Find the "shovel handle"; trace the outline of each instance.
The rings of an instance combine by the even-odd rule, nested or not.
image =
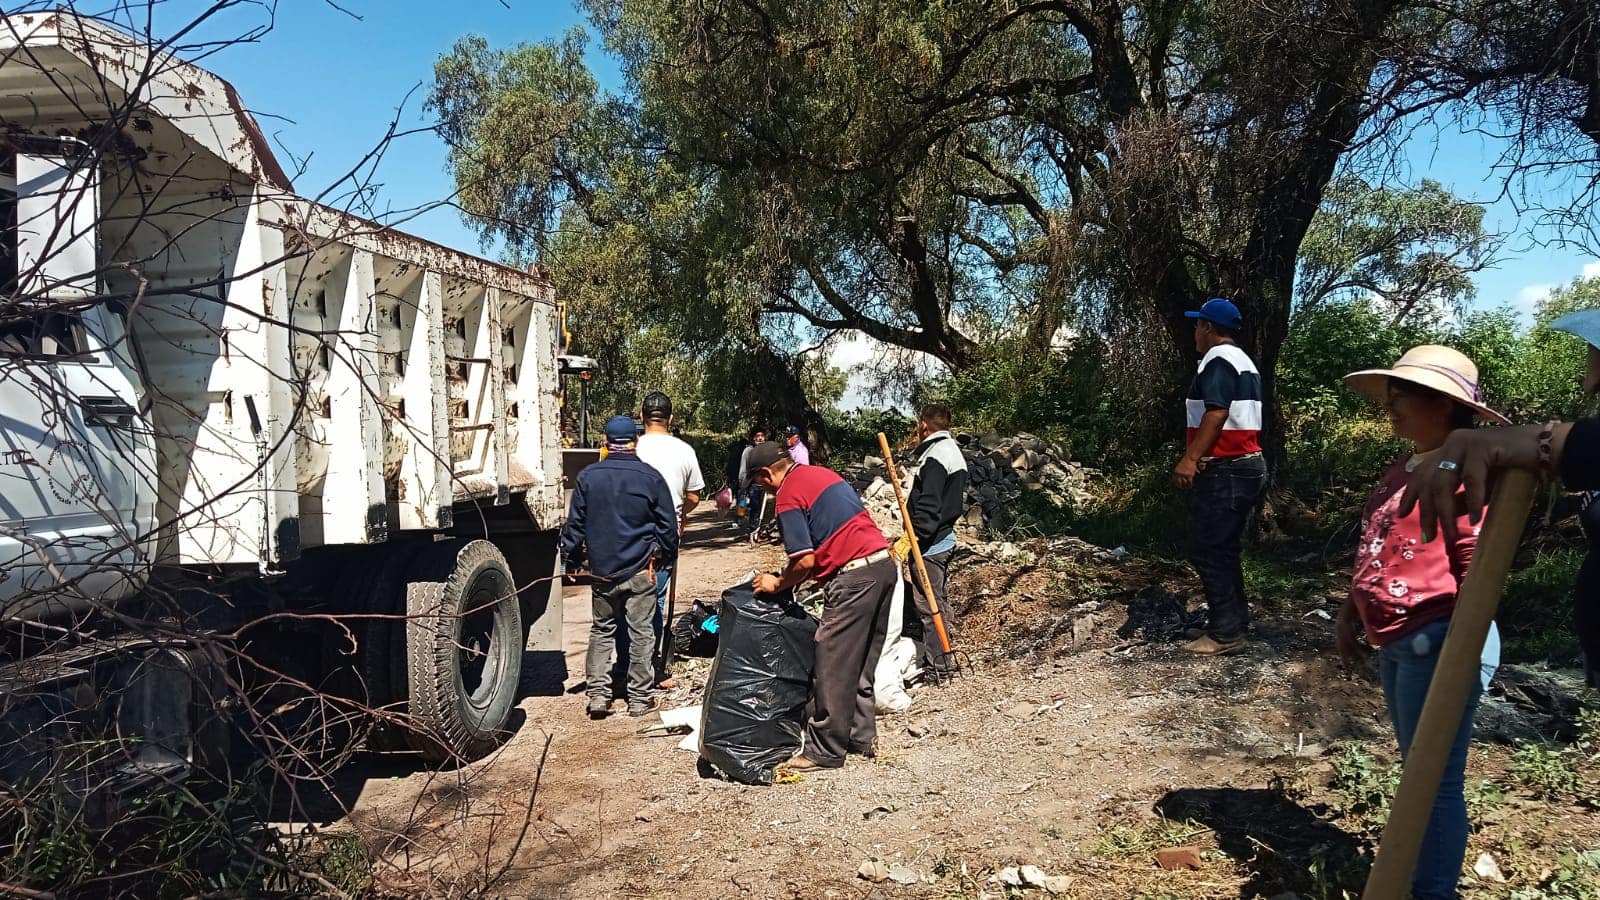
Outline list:
[[[906,497],[899,480],[890,445],[885,434],[880,431],[878,438],[886,467],[897,498],[905,532],[910,545],[915,570],[924,594],[928,601],[934,625],[944,655],[952,651],[947,631],[923,558],[913,526]]]

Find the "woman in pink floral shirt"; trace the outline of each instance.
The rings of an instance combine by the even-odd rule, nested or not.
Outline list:
[[[1506,420],[1483,404],[1476,366],[1466,356],[1443,346],[1423,346],[1410,349],[1392,369],[1363,371],[1346,376],[1347,383],[1386,406],[1396,436],[1412,441],[1413,450],[1390,465],[1364,508],[1351,591],[1337,618],[1336,635],[1339,654],[1353,666],[1365,655],[1357,633],[1361,629],[1378,652],[1381,683],[1402,756],[1408,752],[1461,584],[1471,559],[1479,531],[1464,513],[1457,522],[1457,538],[1423,541],[1418,512],[1399,516],[1399,503],[1412,474],[1440,464],[1439,449],[1453,430],[1472,427],[1475,419]],[[1455,898],[1469,829],[1463,790],[1466,758],[1477,701],[1499,663],[1499,633],[1492,626],[1481,659],[1481,674],[1457,732],[1414,873],[1412,895],[1419,900]]]

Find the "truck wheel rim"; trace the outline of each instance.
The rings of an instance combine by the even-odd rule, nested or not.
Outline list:
[[[464,696],[474,708],[487,707],[497,683],[500,660],[499,638],[496,627],[498,605],[510,591],[493,572],[486,572],[476,579],[464,600],[461,630],[457,651]]]

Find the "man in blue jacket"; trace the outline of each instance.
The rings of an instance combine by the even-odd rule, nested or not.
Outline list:
[[[655,571],[672,566],[679,550],[678,512],[663,476],[636,456],[637,427],[631,417],[618,415],[606,423],[607,458],[588,466],[579,474],[559,546],[568,572],[587,567],[592,574],[592,624],[586,660],[589,717],[597,720],[609,714],[611,702],[611,668],[619,621],[624,622],[628,637],[627,691],[629,716],[641,717],[658,708],[653,694],[654,672],[651,658],[655,604]]]

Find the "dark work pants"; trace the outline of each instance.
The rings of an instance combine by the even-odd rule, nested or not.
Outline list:
[[[825,767],[842,767],[846,754],[872,752],[876,735],[874,676],[887,631],[890,602],[899,572],[893,559],[886,559],[836,576],[824,585],[825,605],[816,634],[816,662],[811,697],[808,704],[804,756]]]
[[[1246,636],[1249,620],[1241,560],[1241,542],[1248,522],[1266,489],[1267,473],[1264,458],[1256,457],[1213,461],[1195,476],[1192,487],[1189,557],[1201,580],[1208,609],[1207,630],[1214,639],[1224,642],[1240,640]]]
[[[1591,549],[1584,559],[1576,582],[1575,593],[1574,623],[1585,658],[1586,678],[1590,687],[1600,689],[1600,560],[1596,557],[1597,550]]]
[[[911,577],[914,601],[922,627],[923,658],[935,678],[950,675],[950,662],[941,645],[934,625],[931,606],[924,592],[921,579],[914,570],[915,566],[913,561]],[[957,623],[954,611],[947,602],[947,565],[954,551],[946,551],[936,555],[923,557],[929,581],[947,632],[953,635]]]
[[[655,584],[648,571],[642,570],[626,580],[607,584],[598,582],[592,586],[592,622],[586,658],[586,671],[589,697],[610,700],[612,684],[611,674],[613,650],[618,647],[618,635],[627,634],[627,647],[618,651],[616,666],[625,668],[627,673],[627,696],[630,707],[638,707],[648,702],[653,695],[652,636],[651,623],[655,608]]]

